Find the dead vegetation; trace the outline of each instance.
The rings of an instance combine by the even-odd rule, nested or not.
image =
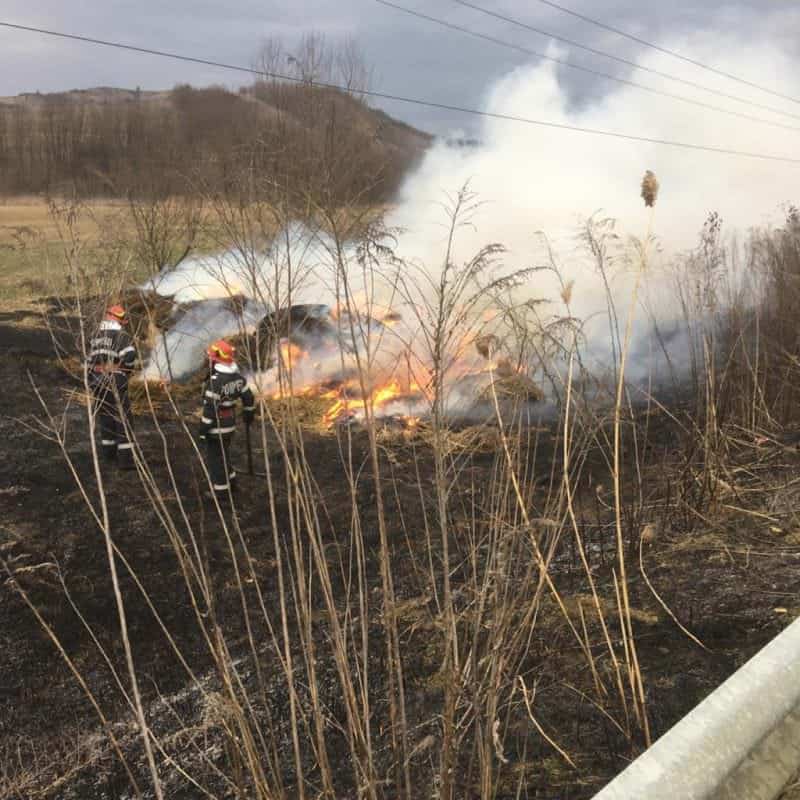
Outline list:
[[[184,85],[160,92],[97,89],[44,95],[32,94],[0,99],[0,178],[4,193],[119,198],[148,193],[193,198],[201,185],[212,192],[229,192],[238,181],[229,178],[246,169],[271,178],[261,189],[299,183],[333,193],[333,201],[349,202],[358,195],[365,204],[385,201],[393,194],[404,174],[428,146],[432,138],[368,106],[361,92],[368,87],[372,76],[357,46],[352,40],[328,41],[318,34],[307,34],[293,52],[277,40],[267,43],[259,57],[253,84],[234,92],[222,87],[194,88]],[[360,168],[328,173],[323,187],[318,176],[333,153],[342,164],[355,158]],[[347,92],[324,87],[326,82],[344,86]],[[269,73],[287,75],[291,80],[280,80]]]
[[[800,556],[793,391],[799,359],[792,323],[800,296],[800,228],[793,212],[781,230],[755,234],[747,250],[749,283],[733,286],[717,224],[710,219],[697,250],[684,258],[681,286],[692,370],[667,404],[625,379],[637,291],[620,311],[610,307],[615,377],[605,404],[588,401],[593,377],[583,371],[581,331],[564,286],[562,312],[548,322],[508,300],[531,275],[502,268],[502,247],[489,244],[461,264],[447,248],[442,275],[395,262],[379,276],[414,308],[428,374],[428,414],[413,427],[394,427],[379,418],[367,392],[360,423],[322,428],[320,397],[262,399],[255,437],[257,466],[233,512],[199,502],[208,481],[192,432],[198,384],[140,384],[136,390],[136,480],[123,488],[103,471],[86,439],[93,426],[78,365],[96,308],[129,285],[129,253],[136,248],[149,276],[162,263],[178,263],[195,219],[157,202],[142,206],[128,247],[98,251],[81,237],[79,204],[63,211],[61,227],[72,292],[59,295],[48,317],[66,352],[60,367],[36,362],[24,430],[8,429],[27,459],[47,440],[51,455],[40,471],[64,496],[59,510],[37,509],[35,476],[10,484],[0,503],[21,504],[58,537],[3,530],[0,548],[9,612],[45,631],[45,643],[3,644],[24,674],[35,654],[56,652],[71,674],[57,688],[81,714],[83,729],[74,739],[18,712],[14,719],[32,743],[19,745],[20,731],[4,731],[0,797],[86,795],[97,780],[104,791],[152,796],[415,798],[423,791],[439,798],[587,797],[796,615],[796,560]],[[343,208],[339,193],[293,183],[284,203],[240,202],[245,180],[233,193],[205,195],[227,243],[252,270],[250,286],[274,309],[290,306],[296,266],[275,262],[268,281],[258,279],[262,243],[297,219],[321,220],[336,245],[331,274],[340,307],[357,319],[364,310],[356,275],[377,276],[390,233],[355,202]],[[446,411],[451,372],[465,341],[495,360],[487,397],[493,416],[480,424],[453,426]],[[141,293],[131,298],[140,337],[158,335],[169,316],[167,304]],[[369,385],[376,344],[367,327],[349,329],[363,386]],[[449,208],[450,244],[475,205],[465,189]],[[602,228],[586,234],[600,274],[612,271]],[[540,397],[547,379],[557,399],[551,418],[532,418],[529,401]],[[49,368],[63,380],[73,368],[70,396],[45,391]],[[490,333],[483,322],[487,308],[500,308],[503,326]],[[645,271],[650,231],[630,252]],[[350,261],[345,243],[355,240],[362,258]],[[279,380],[291,382],[287,364],[277,359]],[[40,684],[33,695],[53,699]]]

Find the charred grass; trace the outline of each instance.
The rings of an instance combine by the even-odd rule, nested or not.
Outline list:
[[[2,326],[3,346],[16,354],[2,361],[3,381],[20,389],[4,397],[0,423],[7,448],[0,467],[0,550],[6,570],[1,615],[0,797],[118,797],[131,782],[74,676],[20,594],[23,590],[101,705],[134,777],[147,785],[144,753],[125,696],[124,661],[104,546],[58,447],[36,426],[42,412],[29,384],[33,379],[51,410],[66,411],[68,449],[80,474],[92,473],[84,414],[61,391],[72,379],[51,356],[49,332]],[[660,735],[800,613],[797,600],[800,548],[798,456],[790,436],[750,435],[734,428],[726,432],[725,456],[716,467],[726,476],[710,480],[679,410],[672,416],[632,418],[630,430],[649,431],[637,455],[643,496],[636,489],[637,457],[630,448],[625,454],[628,493],[625,537],[630,560],[630,605],[653,737]],[[614,577],[615,552],[607,460],[602,449],[587,447],[574,493],[575,515],[598,598],[594,601],[573,537],[543,515],[562,472],[563,433],[556,422],[519,430],[519,472],[531,476],[530,510],[540,548],[553,547],[550,571],[561,598],[545,593],[516,670],[520,694],[507,700],[491,743],[497,767],[495,796],[588,797],[644,745],[639,735],[625,731],[625,705],[611,692],[597,694],[596,681],[611,688],[615,681],[600,615],[616,647],[623,645]],[[183,567],[136,475],[109,472],[108,499],[133,650],[167,797],[196,797],[196,781],[217,797],[231,791],[233,711],[192,607]],[[255,608],[279,609],[273,528],[265,507],[262,478],[244,474],[237,506],[242,536],[229,548],[217,517],[197,498],[203,479],[173,406],[165,403],[135,419],[140,448],[148,454],[166,505],[176,511],[178,500],[159,458],[160,426],[167,436],[179,495],[196,529],[214,588],[214,612],[242,684],[252,696],[252,717],[270,728],[272,750],[289,794],[294,795],[287,687],[274,642]],[[445,687],[443,620],[428,564],[443,559],[441,545],[429,534],[434,466],[429,433],[385,430],[379,444],[395,592],[394,608],[402,653],[412,781],[424,786],[439,743],[437,716]],[[353,537],[347,523],[358,504],[367,596],[380,595],[380,540],[366,431],[323,431],[306,425],[290,448],[302,450],[324,510],[323,542],[339,624],[353,626],[359,614],[352,591]],[[452,452],[459,462],[449,536],[451,586],[459,636],[483,639],[494,624],[527,625],[525,600],[509,604],[505,623],[483,611],[488,535],[474,520],[499,512],[491,486],[504,462],[489,427],[452,433]],[[346,713],[330,643],[332,620],[316,577],[309,583],[309,617],[289,622],[290,648],[303,664],[304,639],[299,625],[309,624],[318,647],[314,702],[325,708],[331,775],[343,797],[355,793],[344,726]],[[365,629],[377,769],[391,771],[388,708],[379,701],[388,691],[380,604]],[[291,542],[292,493],[286,453],[270,446],[255,462],[273,469],[278,539],[286,560],[297,544],[312,562],[309,541]],[[504,569],[503,592],[531,591],[526,576],[536,558],[527,543]],[[479,796],[481,790],[470,746],[459,757],[458,796]],[[309,687],[301,680],[295,698],[307,717],[314,716]],[[303,760],[310,786],[319,780],[319,767],[306,743]],[[347,461],[359,465],[359,478],[352,487],[343,475]],[[192,398],[176,398],[181,416],[195,411]],[[573,628],[584,631],[593,667]],[[679,629],[676,619],[702,643],[702,648]],[[281,405],[269,409],[281,426]],[[239,441],[236,466],[245,466]],[[196,677],[189,679],[177,651]]]
[[[134,398],[137,471],[129,474],[98,466],[75,332],[89,324],[81,303],[94,295],[91,273],[69,253],[72,279],[84,282],[76,302],[56,297],[44,328],[25,310],[0,316],[0,381],[0,433],[6,446],[0,465],[0,797],[249,797],[488,798],[535,797],[586,799],[797,616],[800,548],[796,320],[800,294],[789,290],[800,271],[796,218],[785,229],[753,238],[749,268],[761,281],[757,295],[722,298],[724,257],[712,219],[682,284],[693,369],[684,386],[662,402],[646,392],[632,402],[618,381],[616,405],[582,404],[570,364],[557,412],[540,418],[519,412],[475,425],[447,425],[436,392],[444,387],[442,347],[430,363],[435,389],[430,417],[412,429],[383,424],[365,412],[366,423],[322,429],[320,404],[312,398],[262,402],[254,435],[255,474],[248,475],[240,437],[233,452],[242,487],[230,510],[203,501],[208,482],[194,435],[198,387],[138,386]],[[439,283],[432,341],[448,340],[471,298],[461,292],[501,250],[493,245]],[[164,240],[142,237],[152,258],[181,249],[181,225]],[[558,323],[541,340],[578,341],[571,327]],[[177,219],[181,211],[163,205],[152,220]]]

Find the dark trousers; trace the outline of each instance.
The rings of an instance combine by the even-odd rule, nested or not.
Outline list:
[[[235,485],[236,473],[231,463],[230,446],[233,434],[210,434],[206,434],[206,444],[208,469],[212,487],[216,495],[221,499],[227,498],[229,489],[234,489]]]
[[[105,460],[110,461],[116,459],[119,466],[124,469],[132,469],[134,465],[130,435],[132,418],[128,388],[128,378],[126,374],[120,372],[94,374],[89,378],[94,400],[94,411],[97,416],[98,426],[100,433],[101,452]]]

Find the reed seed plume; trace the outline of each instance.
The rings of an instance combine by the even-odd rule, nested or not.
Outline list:
[[[641,186],[641,196],[644,201],[646,207],[654,207],[657,199],[659,188],[659,183],[655,175],[651,170],[647,170],[643,178]]]
[[[561,291],[561,298],[564,304],[568,306],[571,302],[573,291],[575,284],[575,280],[573,279],[567,282],[563,287]]]

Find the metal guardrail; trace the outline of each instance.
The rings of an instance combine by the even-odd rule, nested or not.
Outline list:
[[[800,768],[800,622],[799,618],[758,653],[595,796],[595,800],[775,800]]]

